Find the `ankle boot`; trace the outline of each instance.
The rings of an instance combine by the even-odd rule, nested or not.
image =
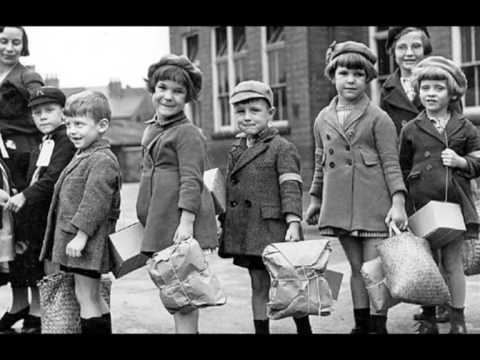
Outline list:
[[[370,308],[363,308],[359,309],[354,309],[354,315],[355,327],[351,330],[351,334],[366,334],[369,332],[370,314]]]
[[[455,308],[451,306],[449,306],[449,310],[450,320],[451,327],[449,333],[452,334],[466,334],[467,332],[464,315],[464,308]]]
[[[303,316],[305,317],[296,318],[294,317],[293,319],[296,325],[297,330],[297,334],[305,335],[306,334],[312,334],[312,331],[308,316]]]
[[[106,313],[102,315],[102,318],[106,321],[107,325],[107,330],[109,334],[112,334],[112,328],[111,315],[110,313]]]
[[[106,320],[101,316],[97,317],[94,317],[85,319],[81,318],[81,322],[82,334],[108,334],[108,321]]]
[[[435,306],[423,306],[423,317],[417,321],[418,326],[415,333],[422,334],[439,334],[438,326],[436,322],[436,313]]]
[[[256,320],[254,319],[255,334],[269,334],[269,321],[268,319],[262,320]]]
[[[385,315],[370,315],[370,327],[369,334],[388,334],[387,327],[386,329],[387,316]]]

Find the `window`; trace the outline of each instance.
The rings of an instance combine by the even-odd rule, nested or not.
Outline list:
[[[461,67],[465,74],[468,82],[468,87],[465,96],[465,106],[467,107],[480,106],[480,26],[473,26],[469,27],[460,27],[460,37],[461,57],[460,61]]]
[[[199,48],[199,38],[198,34],[192,34],[184,37],[183,46],[183,52],[195,65],[199,66],[198,54]],[[194,124],[201,127],[201,108],[199,99],[194,101],[190,101],[186,106],[185,111],[188,118],[191,119]]]
[[[262,40],[264,48],[263,75],[263,81],[269,84],[274,94],[274,105],[277,111],[274,117],[274,121],[286,121],[288,118],[288,103],[286,89],[287,89],[286,76],[286,61],[285,38],[284,26],[268,26],[263,28]]]
[[[247,53],[246,30],[244,26],[240,26],[228,27],[224,26],[214,28],[212,32],[212,51],[213,87],[215,130],[234,130],[235,126],[234,122],[231,116],[231,106],[229,102],[230,92],[236,84],[246,79]]]

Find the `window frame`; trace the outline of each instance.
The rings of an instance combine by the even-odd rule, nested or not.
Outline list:
[[[201,126],[201,104],[200,100],[195,100],[190,102],[185,105],[185,113],[188,118],[197,126]],[[198,58],[200,47],[200,36],[198,32],[190,32],[182,36],[182,54],[188,57],[188,49],[187,45],[189,37],[197,36],[198,43],[197,46],[198,47],[197,52],[197,58],[193,60],[193,64],[199,67],[200,66],[200,62]]]

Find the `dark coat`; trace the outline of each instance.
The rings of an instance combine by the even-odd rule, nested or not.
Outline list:
[[[409,214],[425,205],[431,200],[445,201],[446,176],[447,168],[441,162],[441,152],[448,147],[467,160],[468,166],[466,170],[449,168],[447,201],[460,204],[466,224],[472,224],[475,229],[479,221],[472,196],[470,183],[470,179],[480,176],[480,160],[466,154],[480,150],[480,136],[474,125],[460,113],[454,112],[448,122],[445,130],[448,143],[445,139],[445,134],[440,134],[428,118],[424,110],[411,122],[405,126],[400,135],[400,161],[403,173],[409,192]]]
[[[110,271],[113,264],[110,255],[110,248],[107,236],[115,231],[115,227],[120,211],[120,198],[121,176],[118,162],[115,156],[111,151],[107,140],[99,139],[85,150],[76,153],[74,157],[61,173],[55,185],[47,220],[47,224],[40,259],[47,259],[65,266],[93,270],[105,273]],[[74,258],[66,255],[66,246],[74,237],[79,229],[88,235],[87,243],[80,258]]]
[[[279,135],[277,130],[269,127],[258,140],[254,146],[247,148],[246,143],[246,138],[242,138],[233,145],[228,155],[226,187],[227,195],[227,206],[222,223],[221,248],[222,256],[241,255],[253,255],[260,256],[266,246],[272,243],[284,241],[287,228],[286,215],[293,214],[302,219],[302,189],[300,181],[290,180],[279,183],[279,177],[285,174],[296,174],[300,179],[300,158],[296,147],[291,143]]]
[[[38,180],[32,185],[28,187],[22,192],[26,199],[26,203],[18,213],[18,218],[22,218],[22,226],[18,227],[15,236],[17,242],[21,241],[27,244],[27,250],[21,255],[17,255],[15,259],[10,264],[10,278],[12,285],[19,287],[34,285],[36,281],[41,279],[43,275],[43,266],[39,259],[40,252],[47,223],[47,217],[54,188],[55,183],[62,171],[71,160],[75,152],[75,148],[67,136],[65,125],[61,125],[50,134],[51,138],[55,143],[51,159],[48,167],[41,167]],[[39,149],[31,154],[27,180],[30,184],[34,172],[36,168],[36,164],[39,154]]]
[[[400,70],[397,69],[387,78],[382,87],[380,101],[380,107],[390,116],[394,123],[398,134],[399,134],[403,126],[409,121],[415,118],[424,108],[419,99],[418,95],[416,95],[413,101],[410,101],[403,88],[400,79]]]
[[[393,122],[385,112],[371,102],[367,95],[364,95],[346,120],[343,129],[337,118],[336,105],[339,97],[334,98],[329,105],[320,112],[314,123],[314,134],[316,143],[315,158],[315,169],[310,194],[315,195],[322,200],[319,222],[319,227],[335,227],[349,231],[360,230],[383,232],[388,231],[384,220],[392,204],[392,195],[399,191],[406,192],[398,159],[397,136]]]
[[[149,121],[142,140],[144,151],[139,191],[136,206],[138,219],[145,227],[145,233],[142,245],[142,251],[149,252],[157,252],[173,244],[173,238],[180,221],[181,210],[185,209],[195,214],[194,236],[203,249],[213,249],[217,247],[216,223],[213,200],[211,195],[203,183],[203,175],[207,165],[207,150],[205,138],[200,131],[182,112],[171,119],[163,126],[159,126],[155,120]]]

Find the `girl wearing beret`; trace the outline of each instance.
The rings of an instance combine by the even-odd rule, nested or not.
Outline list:
[[[201,87],[202,75],[199,69],[185,56],[168,54],[148,68],[147,85],[148,89],[152,94],[152,98],[156,113],[153,119],[148,122],[142,138],[143,154],[142,171],[136,207],[138,219],[146,229],[142,245],[142,251],[149,256],[170,246],[174,243],[193,237],[197,240],[203,249],[213,249],[217,247],[216,223],[213,200],[210,194],[203,184],[203,174],[206,169],[207,159],[206,141],[200,130],[185,116],[184,109],[186,103],[197,98]],[[198,333],[198,309],[186,314],[174,313],[176,333]]]
[[[465,236],[477,237],[479,220],[471,193],[470,179],[480,176],[480,137],[474,125],[458,111],[460,99],[466,91],[467,81],[461,69],[452,61],[440,56],[432,56],[421,61],[414,70],[413,84],[425,109],[402,129],[400,136],[400,162],[409,192],[409,198],[417,210],[432,200],[445,201],[446,188],[448,196],[446,201],[460,204],[467,230],[465,235],[450,242],[440,250],[442,263],[451,296],[451,303],[448,307],[451,326],[450,333],[466,333],[464,314],[465,296],[466,288],[462,257],[462,247]],[[418,333],[438,333],[434,307],[424,307],[425,318],[420,323]]]
[[[351,333],[387,333],[386,323],[387,312],[376,312],[370,307],[369,298],[360,271],[362,264],[378,256],[376,246],[389,235],[388,227],[392,221],[402,230],[406,227],[407,218],[404,204],[406,191],[398,159],[397,136],[394,124],[390,117],[370,100],[365,92],[368,84],[377,75],[374,65],[377,57],[362,43],[348,41],[338,44],[334,42],[327,51],[325,74],[333,83],[337,91],[337,95],[328,106],[321,110],[314,123],[315,151],[315,168],[310,193],[310,202],[306,214],[307,224],[317,224],[322,235],[338,237],[351,267],[351,288],[355,326]]]

